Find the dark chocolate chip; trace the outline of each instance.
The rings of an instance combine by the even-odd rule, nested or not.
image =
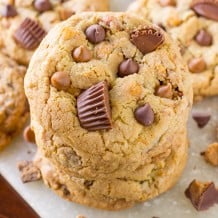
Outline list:
[[[153,124],[154,120],[154,113],[150,105],[150,104],[147,103],[141,106],[136,109],[134,115],[135,113],[135,119],[141,124],[145,126],[151,126],[149,125]]]
[[[101,42],[105,39],[106,35],[105,29],[100,25],[96,24],[89,26],[86,30],[85,32],[86,36],[89,41],[90,42],[94,44],[100,43]]]
[[[204,17],[210,19],[217,21],[218,21],[218,1],[216,0],[193,0],[192,5],[191,3],[191,8],[199,15]]]
[[[46,34],[46,33],[39,25],[39,24],[29,18],[26,18],[21,24],[17,30],[15,31],[14,36],[15,41],[20,44],[23,48],[30,50],[33,50],[38,47],[38,46]]]
[[[203,46],[208,46],[212,45],[213,39],[212,35],[205,30],[203,29],[199,31],[195,37],[196,42],[200,45]]]
[[[118,74],[120,77],[124,77],[132,74],[138,73],[139,69],[139,64],[135,61],[132,59],[127,59],[123,61],[119,66],[118,70]]]
[[[40,12],[44,12],[52,9],[52,6],[49,0],[35,0],[34,2],[34,6],[36,10]]]
[[[109,96],[108,85],[106,81],[104,81],[96,84],[91,87],[85,91],[78,97],[77,101],[77,105],[78,115],[81,126],[89,131],[93,131],[106,129],[110,129],[112,128],[111,107],[110,109]]]
[[[64,72],[63,72],[59,71],[61,72],[56,72],[52,75],[51,80],[51,82],[52,86],[59,90],[66,90],[70,87],[71,81],[69,76],[68,73]]]
[[[201,128],[205,127],[210,120],[211,119],[211,115],[207,113],[199,112],[193,112],[192,115],[193,119],[197,122],[198,127]]]
[[[16,8],[12,5],[8,4],[3,8],[2,15],[4,17],[8,17],[6,18],[10,17],[14,17],[18,14]]]
[[[157,49],[157,47],[161,45],[164,41],[164,35],[157,29],[150,27],[145,27],[147,28],[137,30],[131,33],[130,41],[131,39],[131,41],[143,54],[144,55]]]
[[[187,189],[186,189],[185,193],[186,197],[190,199],[194,207],[199,211],[206,210],[208,209],[216,203],[218,203],[218,191],[215,186],[213,182],[205,183],[194,180],[194,182],[193,180]]]

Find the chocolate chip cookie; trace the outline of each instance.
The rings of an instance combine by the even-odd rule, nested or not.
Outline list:
[[[36,141],[43,155],[61,174],[61,183],[67,187],[68,199],[91,206],[108,209],[120,209],[154,197],[167,190],[176,182],[181,173],[186,162],[187,152],[187,143],[186,124],[189,111],[192,104],[192,89],[187,67],[184,63],[177,46],[162,29],[135,15],[120,13],[81,13],[56,26],[45,38],[31,60],[25,80],[25,90],[31,107],[31,126],[36,136]]]
[[[27,102],[25,97],[23,85],[23,79],[26,71],[26,67],[19,66],[13,61],[7,57],[0,53],[0,67],[1,71],[0,80],[0,120],[0,151],[4,147],[9,144],[14,135],[20,131],[24,124],[28,116],[28,111],[29,111]]]
[[[181,52],[189,67],[193,81],[194,93],[197,99],[205,96],[218,95],[218,19],[218,0],[185,0],[181,1],[177,0],[137,0],[130,6],[129,11],[134,12],[150,20],[165,29],[173,38],[177,40],[181,48]]]
[[[108,9],[108,0],[101,1],[97,0],[92,1],[86,0],[41,0],[6,0],[0,2],[0,46],[2,47],[2,51],[21,64],[28,65],[29,61],[33,54],[35,49],[36,49],[44,37],[51,28],[58,23],[68,18],[77,12],[88,10],[94,10],[103,11]]]

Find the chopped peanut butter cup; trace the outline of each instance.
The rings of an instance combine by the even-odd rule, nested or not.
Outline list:
[[[93,131],[106,129],[110,129],[112,128],[111,121],[112,123],[111,116],[111,111],[109,101],[109,97],[108,86],[106,81],[103,81],[91,87],[85,91],[78,97],[77,102],[77,106],[78,114],[81,126],[86,129],[90,131]]]
[[[164,37],[162,33],[158,30],[154,28],[150,27],[145,27],[147,28],[137,30],[131,33],[131,41],[144,55],[155,50],[156,50],[156,48],[162,44],[164,40]]]
[[[16,41],[18,43],[24,48],[31,50],[35,49],[40,43],[46,34],[46,32],[34,21],[29,18],[26,18],[21,24],[14,34],[14,38]]]
[[[191,8],[199,15],[213,20],[218,21],[218,0],[193,0],[192,5],[191,3]]]

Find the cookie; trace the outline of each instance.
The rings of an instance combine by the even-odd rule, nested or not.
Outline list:
[[[67,185],[68,189],[76,191],[75,185],[80,179],[88,181],[91,199],[86,199],[86,195],[78,197],[84,199],[76,200],[77,196],[70,198],[71,200],[90,205],[88,201],[105,202],[103,207],[101,203],[92,206],[108,209],[119,208],[152,198],[169,189],[176,181],[181,173],[186,162],[187,150],[187,141],[186,124],[189,111],[192,104],[192,92],[191,83],[186,65],[184,64],[178,48],[165,32],[158,27],[145,20],[133,15],[122,13],[81,13],[58,25],[47,35],[34,55],[25,78],[25,90],[31,107],[31,126],[36,135],[36,141],[44,156],[64,175],[62,183]],[[80,190],[86,191],[85,187],[81,185]],[[118,205],[122,202],[122,207]]]
[[[25,67],[17,65],[16,63],[7,57],[0,53],[0,67],[1,71],[0,82],[0,106],[1,110],[0,111],[0,151],[4,147],[9,144],[11,140],[22,128],[29,114],[27,101],[25,97],[23,85],[23,80],[26,69]]]
[[[92,1],[86,0],[68,0],[64,1],[60,0],[16,0],[12,1],[6,0],[0,2],[0,44],[3,52],[21,64],[28,65],[29,62],[35,50],[38,46],[44,37],[51,28],[58,23],[68,18],[74,14],[86,10],[94,10],[103,11],[108,9],[108,0],[100,1],[96,0]]]
[[[214,0],[186,0],[182,1],[176,0],[137,0],[129,7],[129,12],[134,12],[150,20],[165,29],[180,45],[182,54],[189,67],[193,82],[194,93],[196,100],[206,96],[210,96],[218,94],[218,35],[218,1]]]

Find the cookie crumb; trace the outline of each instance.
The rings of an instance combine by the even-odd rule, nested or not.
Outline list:
[[[215,186],[213,182],[202,182],[195,180],[193,180],[188,187],[185,192],[186,197],[190,199],[194,207],[199,211],[206,210],[208,209],[216,203],[218,203],[218,191]]]
[[[21,161],[17,163],[17,167],[21,174],[21,179],[23,183],[26,183],[40,180],[41,178],[41,174],[39,169],[34,165],[32,161]]]
[[[206,150],[207,151],[201,152],[201,155],[204,156],[205,160],[209,163],[214,166],[218,166],[218,143],[212,143],[214,144],[210,144]]]

